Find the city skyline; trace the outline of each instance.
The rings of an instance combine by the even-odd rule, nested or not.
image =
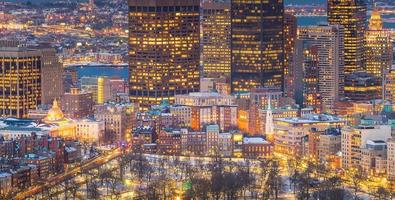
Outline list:
[[[374,199],[395,199],[395,63],[394,59],[395,29],[395,3],[390,0],[314,0],[296,1],[274,0],[96,0],[16,1],[0,2],[0,140],[0,199],[175,199],[325,199],[329,200]]]

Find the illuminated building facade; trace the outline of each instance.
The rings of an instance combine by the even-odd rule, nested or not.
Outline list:
[[[48,112],[47,116],[45,117],[43,121],[47,124],[51,125],[50,128],[50,136],[53,137],[60,137],[69,140],[75,140],[77,139],[76,134],[76,127],[74,122],[65,118],[63,113],[61,109],[58,104],[56,98],[53,102],[52,107]]]
[[[97,102],[98,104],[102,104],[106,102],[112,98],[111,89],[110,80],[106,77],[98,77],[97,80]]]
[[[283,0],[251,1],[249,0],[233,0],[231,4],[231,17],[232,21],[231,40],[231,54],[232,58],[231,62],[232,68],[231,78],[232,92],[237,92],[248,91],[252,88],[257,87],[274,87],[283,89],[284,59],[283,41],[284,37],[283,33],[284,29],[284,5]]]
[[[226,131],[231,129],[237,127],[237,106],[235,103],[235,97],[228,95],[224,95],[216,93],[191,93],[188,95],[176,95],[175,102],[176,106],[170,108],[172,114],[174,114],[179,123],[191,128],[196,131],[199,131],[203,129],[205,125],[213,124],[217,124],[221,131]]]
[[[163,100],[168,100],[174,103],[174,96],[180,94],[186,94],[199,91],[199,70],[200,48],[200,0],[129,0],[129,69],[130,73],[129,86],[129,90],[130,100],[140,104],[142,110],[146,110],[152,105],[157,105]]]
[[[99,121],[87,119],[82,119],[84,120],[79,120],[75,122],[76,128],[76,139],[81,142],[88,143],[103,144],[105,143],[104,139],[105,127],[105,122],[103,121]]]
[[[273,109],[271,110],[273,111],[268,111],[268,109],[261,109],[259,112],[259,118],[256,122],[255,127],[255,131],[257,132],[253,132],[251,133],[255,135],[262,134],[268,136],[273,136],[273,132],[271,128],[267,127],[268,121],[270,117],[269,113],[271,112],[272,117],[271,121],[272,121],[277,118],[290,118],[297,117],[298,115],[298,110],[299,109],[288,106],[289,107],[281,107]],[[250,127],[253,127],[254,125],[255,124],[251,123]],[[272,138],[268,138],[269,140]]]
[[[364,69],[364,39],[366,27],[366,14],[367,10],[365,0],[328,0],[327,12],[329,24],[334,25],[342,25],[344,28],[344,71],[346,75],[351,73],[357,71]]]
[[[395,180],[395,138],[394,138],[387,140],[387,164],[388,178],[391,180]]]
[[[361,149],[361,166],[363,170],[366,174],[382,175],[386,174],[387,170],[387,145],[385,141],[379,140],[368,140],[365,147]]]
[[[391,39],[390,32],[382,29],[383,23],[379,12],[373,11],[369,22],[369,29],[366,33],[365,38],[365,53],[366,63],[365,61],[366,72],[367,72],[379,78],[381,83],[391,68],[393,60],[393,47]]]
[[[303,107],[309,107],[313,108],[316,113],[320,113],[322,106],[321,95],[319,91],[319,69],[318,62],[319,58],[318,51],[318,47],[314,45],[307,45],[303,48],[303,69],[304,73],[303,78]]]
[[[341,150],[341,131],[338,129],[334,128],[330,128],[323,131],[322,130],[319,134],[318,151],[318,157],[320,161],[324,161],[333,163],[333,164],[337,163],[335,161],[339,160],[337,155]]]
[[[105,131],[104,140],[106,144],[112,144],[118,142],[129,142],[133,139],[129,137],[135,123],[134,124],[134,119],[136,119],[136,112],[138,108],[135,104],[120,104],[107,103],[100,105],[96,105],[95,108],[94,118],[99,121],[105,121]]]
[[[366,148],[368,140],[378,140],[387,141],[391,136],[391,127],[387,125],[365,126],[360,126],[354,127],[345,127],[342,131],[341,147],[342,155],[342,167],[345,169],[349,169],[353,167],[360,167],[362,163],[361,162],[361,156],[362,158],[361,152],[363,148]]]
[[[385,100],[391,102],[391,103],[395,103],[395,69],[391,69],[386,76],[385,81]]]
[[[231,55],[230,44],[231,46],[230,38],[231,27],[230,10],[230,2],[223,2],[207,1],[202,3],[202,19],[201,23],[202,31],[202,37],[201,41],[202,49],[202,60],[204,77],[230,77],[231,69]]]
[[[345,96],[351,100],[356,101],[367,101],[381,98],[382,90],[381,82],[381,78],[375,76],[362,71],[358,72],[355,72],[346,76],[345,81],[345,85],[344,90]]]
[[[306,84],[304,85],[309,87],[303,90],[308,93],[303,96],[308,103],[315,106],[316,109],[320,110],[318,101],[321,101],[322,105],[322,110],[326,112],[332,112],[335,102],[343,95],[344,77],[343,69],[344,65],[343,44],[343,29],[339,26],[335,25],[331,26],[315,26],[303,27],[299,29],[299,39],[303,41],[303,46],[308,48],[304,52],[305,56],[306,56],[304,65],[305,74],[303,79]],[[313,94],[315,89],[320,96]],[[319,84],[313,85],[318,82]]]
[[[297,19],[295,15],[285,13],[284,18],[284,92],[285,96],[292,98],[294,98],[295,94],[295,76],[296,74],[295,69],[296,71],[295,62],[295,55],[297,35]]]
[[[331,127],[343,127],[345,122],[341,119],[331,115],[318,114],[309,114],[311,115],[306,115],[300,118],[282,118],[274,119],[275,125],[275,132],[274,139],[275,151],[283,154],[294,155],[307,155],[308,150],[305,146],[304,142],[304,138],[310,130],[314,129],[317,131],[323,131]]]
[[[31,50],[24,48],[0,48],[0,64],[1,68],[0,87],[1,100],[0,107],[0,115],[3,117],[9,117],[26,118],[28,114],[28,109],[36,109],[41,103],[41,78],[42,56],[41,52],[37,50]]]
[[[249,101],[249,105],[247,109],[248,119],[247,121],[248,127],[248,133],[255,135],[260,135],[265,134],[265,125],[265,121],[263,120],[263,116],[260,115],[260,111],[263,109],[268,109],[269,105],[269,100],[271,105],[270,105],[273,109],[277,109],[280,104],[280,100],[283,94],[280,89],[270,88],[252,88],[250,94]],[[240,117],[239,120],[243,120]]]

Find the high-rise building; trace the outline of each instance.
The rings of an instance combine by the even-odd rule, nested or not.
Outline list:
[[[60,63],[56,54],[56,50],[52,48],[44,47],[38,49],[41,51],[42,55],[41,79],[41,86],[42,90],[41,99],[41,104],[50,105],[54,99],[58,99],[62,96],[64,92],[63,83],[63,68],[62,63]]]
[[[307,42],[303,48],[303,86],[303,107],[308,108],[313,108],[316,113],[320,113],[322,109],[322,104],[321,95],[319,89],[319,68],[318,64],[319,60],[318,50],[318,46],[309,44]]]
[[[344,28],[344,71],[346,75],[347,75],[355,71],[362,70],[364,67],[364,36],[366,28],[366,14],[367,10],[365,0],[328,0],[327,12],[329,24],[334,25],[342,25]]]
[[[0,66],[2,66],[0,70],[0,96],[1,100],[0,107],[0,115],[3,117],[12,117],[23,118],[27,117],[29,109],[36,109],[41,103],[41,80],[42,56],[41,51],[24,48],[16,48],[12,47],[1,48],[0,46]]]
[[[104,103],[112,98],[111,89],[110,80],[107,78],[109,77],[98,77],[97,80],[97,102],[98,104],[102,104]]]
[[[313,80],[309,78],[314,78],[314,73],[318,72],[318,85],[316,85],[320,95],[323,111],[330,112],[333,110],[335,102],[343,95],[344,77],[343,71],[344,67],[343,40],[343,30],[341,26],[335,25],[326,26],[324,25],[315,26],[303,27],[299,29],[299,39],[303,41],[303,46],[316,46],[318,60],[317,69],[304,71],[313,74],[307,74],[303,75],[309,79],[303,78],[305,83]],[[306,61],[311,62],[308,58]]]
[[[129,88],[130,101],[139,103],[142,110],[146,110],[152,105],[158,104],[163,100],[174,101],[174,96],[180,94],[186,94],[199,91],[199,70],[200,48],[200,0],[129,0],[129,69],[130,73]]]
[[[202,3],[202,19],[201,24],[202,30],[201,34],[202,36],[201,40],[202,50],[202,57],[203,73],[205,77],[210,77],[214,78],[221,77],[230,77],[231,71],[231,63],[230,34],[231,30],[230,7],[230,2],[221,2],[207,1]]]
[[[284,92],[285,96],[292,98],[295,98],[295,79],[296,71],[295,63],[296,59],[295,55],[297,35],[297,18],[293,15],[289,14],[285,14],[284,17]]]
[[[365,64],[366,72],[367,72],[379,78],[381,83],[383,83],[383,79],[387,76],[391,68],[393,60],[393,45],[391,39],[390,32],[383,29],[383,23],[379,12],[373,10],[369,23],[369,29],[365,35],[365,56],[366,60]]]
[[[232,92],[248,91],[252,88],[257,87],[275,87],[283,89],[284,57],[283,43],[284,5],[283,0],[252,1],[246,0],[233,0],[231,4],[231,16],[232,22],[231,37],[232,75],[231,73]]]

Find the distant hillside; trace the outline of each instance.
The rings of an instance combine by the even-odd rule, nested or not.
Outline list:
[[[53,2],[57,0],[3,0],[1,1],[10,2],[16,2],[25,3],[30,2],[34,4],[40,4],[42,3]],[[71,2],[83,2],[88,0],[68,0]]]
[[[311,3],[318,4],[322,4],[326,2],[326,0],[285,0],[285,4],[313,4]],[[48,2],[52,2],[57,0],[3,0],[1,1],[10,2],[21,2],[25,3],[29,1],[32,3],[37,4]],[[79,2],[88,1],[86,0],[70,0],[68,1],[75,2]]]

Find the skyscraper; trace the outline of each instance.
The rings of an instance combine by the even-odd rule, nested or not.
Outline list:
[[[12,40],[8,41],[4,40],[0,42],[0,47],[15,47],[13,48],[20,47],[25,47],[29,51],[36,51],[40,53],[41,61],[40,71],[41,89],[41,104],[48,105],[52,104],[54,99],[58,99],[62,96],[64,92],[63,81],[63,68],[62,63],[60,63],[56,54],[56,50],[51,47],[49,43],[41,43],[37,46],[29,46],[25,43],[18,41]]]
[[[43,47],[38,49],[42,52],[42,60],[41,77],[42,99],[41,104],[50,105],[54,99],[58,99],[64,94],[63,79],[63,68],[62,64],[58,60],[55,49],[47,47]]]
[[[328,0],[328,4],[327,8],[328,12],[328,20],[329,24],[334,25],[342,25],[344,28],[344,68],[345,76],[355,71],[362,70],[364,67],[364,36],[366,28],[366,14],[367,10],[365,0]]]
[[[249,0],[232,0],[231,5],[231,14],[232,22],[231,38],[232,72],[231,76],[232,88],[232,92],[248,91],[254,87],[275,87],[283,89],[284,54],[283,45],[284,4],[282,0],[253,1]]]
[[[383,80],[387,75],[391,69],[393,58],[393,47],[391,39],[390,32],[382,29],[383,23],[379,12],[373,10],[369,23],[369,29],[366,33],[365,38],[365,55],[366,59],[365,66],[367,72],[379,78],[382,86]],[[382,87],[380,91],[383,91]]]
[[[12,117],[23,118],[27,117],[29,109],[36,109],[39,104],[41,104],[41,77],[42,55],[40,51],[25,48],[9,47],[0,47],[0,66],[2,66],[0,70],[0,113],[1,117]]]
[[[295,96],[295,78],[296,74],[295,59],[296,55],[295,54],[297,34],[297,18],[293,15],[289,14],[285,14],[284,17],[284,92],[285,96],[292,98],[296,97]]]
[[[206,1],[202,3],[202,19],[201,23],[202,29],[202,38],[201,42],[202,48],[202,55],[203,73],[205,77],[209,77],[213,78],[222,77],[230,78],[231,70],[231,65],[230,34],[231,30],[230,7],[230,2],[224,2]]]
[[[174,96],[178,94],[187,94],[190,92],[195,92],[199,90],[199,83],[200,21],[200,17],[199,0],[129,0],[129,69],[130,73],[129,84],[129,93],[131,101],[139,103],[142,110],[146,110],[152,105],[158,104],[163,100],[174,101]]]
[[[303,47],[303,74],[303,107],[309,107],[313,108],[316,113],[320,113],[322,109],[322,105],[321,96],[319,89],[319,68],[318,63],[319,65],[319,59],[318,46],[313,44],[305,43]]]
[[[315,26],[303,27],[299,29],[299,34],[298,38],[303,41],[304,45],[302,46],[311,45],[316,46],[318,55],[318,84],[317,86],[322,102],[323,111],[327,112],[331,112],[335,103],[343,94],[344,78],[344,72],[343,74],[344,66],[343,43],[343,27],[336,25],[329,26],[321,25],[319,26]],[[311,74],[305,74],[304,77],[316,77]],[[316,70],[309,70],[306,72],[316,73]],[[304,82],[308,81],[304,78]]]

